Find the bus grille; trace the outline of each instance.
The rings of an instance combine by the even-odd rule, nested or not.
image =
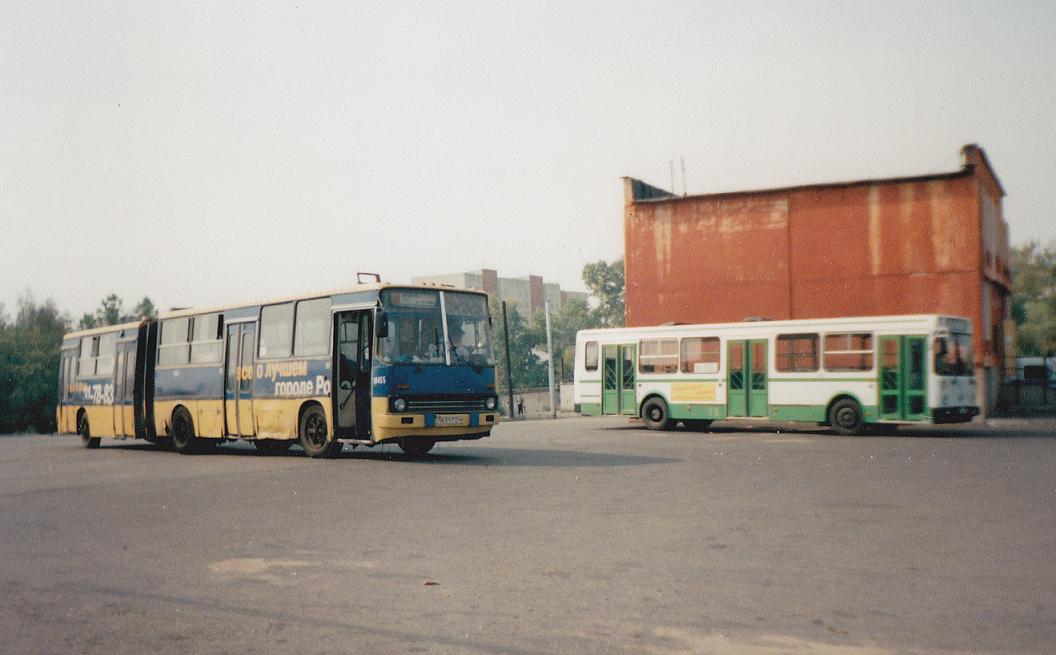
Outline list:
[[[429,412],[436,413],[461,413],[487,411],[485,407],[485,399],[459,400],[455,399],[435,400],[416,400],[408,399],[408,404],[407,411]]]

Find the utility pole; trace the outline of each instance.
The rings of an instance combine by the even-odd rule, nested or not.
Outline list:
[[[511,362],[508,330],[507,307],[506,301],[502,301],[502,313],[504,332],[505,351],[506,373],[506,381],[508,393],[508,407],[511,420],[515,419],[516,415],[513,400],[513,392]]]
[[[554,367],[550,314],[550,308],[548,300],[544,305],[547,338],[548,358],[548,376],[551,414],[551,418],[556,418],[557,414],[556,401]]]

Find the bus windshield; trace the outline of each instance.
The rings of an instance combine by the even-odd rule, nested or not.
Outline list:
[[[482,295],[423,289],[385,290],[382,294],[382,303],[389,316],[388,336],[379,340],[379,356],[389,363],[434,364],[445,364],[450,354],[450,365],[487,366],[493,365],[486,297]],[[447,332],[445,340],[444,318],[441,311],[442,306],[447,308]],[[440,296],[444,294],[443,305]]]
[[[940,336],[935,338],[933,351],[934,355],[935,373],[941,376],[958,376],[973,375],[973,358],[972,335],[962,333],[952,333],[946,336]]]

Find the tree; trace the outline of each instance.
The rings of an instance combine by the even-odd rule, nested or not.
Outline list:
[[[1056,354],[1056,244],[1043,247],[1036,241],[1032,240],[1026,244],[1013,248],[1011,255],[1011,266],[1013,293],[1012,316],[1017,325],[1018,354],[1022,356],[1051,356]]]
[[[572,299],[565,303],[560,310],[551,314],[551,328],[555,358],[555,375],[565,380],[571,380],[574,368],[576,335],[579,330],[601,327],[600,320],[596,312],[592,312],[586,302],[576,299]],[[543,311],[537,311],[528,330],[531,340],[535,342],[538,349],[546,350],[545,315]]]
[[[100,306],[96,311],[97,326],[103,326],[116,325],[123,322],[124,316],[122,312],[123,300],[113,292],[101,301]]]
[[[26,293],[19,298],[17,316],[12,324],[0,319],[0,432],[35,430],[39,432],[51,432],[55,429],[54,418],[57,397],[57,369],[62,338],[67,328],[67,321],[50,300],[38,305],[30,293]]]
[[[585,264],[582,275],[583,281],[599,303],[594,312],[598,325],[605,327],[620,327],[624,325],[625,315],[625,299],[626,295],[624,261],[622,257],[610,263],[601,260]]]
[[[134,307],[131,315],[126,318],[126,320],[137,320],[151,318],[156,318],[157,312],[153,303],[148,296],[144,296],[144,298]]]
[[[514,389],[547,386],[547,365],[532,352],[538,344],[538,335],[534,334],[513,303],[507,303],[507,316],[509,327],[510,365]],[[494,340],[493,349],[496,361],[496,379],[499,385],[505,388],[507,379],[505,355],[505,335],[502,322],[501,302],[491,304]]]

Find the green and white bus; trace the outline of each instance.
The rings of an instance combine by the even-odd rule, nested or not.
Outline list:
[[[577,411],[587,416],[624,415],[640,417],[649,429],[665,430],[680,422],[692,429],[704,429],[714,420],[744,421],[757,425],[765,421],[827,424],[840,434],[855,434],[872,425],[968,422],[978,413],[973,367],[972,326],[968,319],[938,315],[909,315],[776,321],[585,330],[576,334],[575,401]]]

